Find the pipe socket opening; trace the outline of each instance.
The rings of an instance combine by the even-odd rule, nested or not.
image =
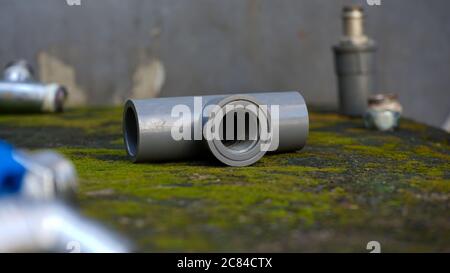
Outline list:
[[[232,111],[224,116],[221,123],[221,141],[224,146],[232,151],[237,152],[242,152],[247,151],[253,147],[258,140],[259,134],[259,126],[257,118],[254,114],[248,112],[242,111]]]
[[[210,150],[217,159],[226,165],[239,167],[252,165],[260,159],[266,152],[262,147],[261,136],[260,138],[261,123],[270,123],[268,113],[264,111],[260,111],[260,104],[256,102],[254,98],[247,96],[235,95],[237,96],[231,96],[221,101],[218,105],[223,113],[219,125],[219,139],[209,139],[207,142]]]
[[[132,157],[133,159],[135,158],[137,154],[138,144],[138,120],[134,109],[130,106],[129,105],[126,109],[124,116],[124,139],[127,150],[128,155]]]

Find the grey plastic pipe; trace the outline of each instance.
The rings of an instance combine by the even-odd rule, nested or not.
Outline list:
[[[277,141],[271,142],[279,144],[268,151],[277,152],[284,152],[300,150],[305,146],[309,130],[309,120],[307,107],[303,98],[299,92],[291,92],[258,93],[238,95],[221,95],[203,96],[200,104],[192,97],[183,97],[161,98],[142,100],[128,100],[125,105],[123,119],[123,131],[126,150],[132,162],[154,162],[180,160],[210,154],[226,165],[233,166],[249,166],[258,161],[267,151],[262,145],[267,143],[267,139],[261,137],[261,129],[268,128],[278,132]],[[226,124],[230,117],[228,114],[223,117],[221,123],[221,139],[207,139],[202,133],[212,117],[211,113],[219,109],[225,110],[230,105],[238,106],[233,113],[236,120],[232,138],[224,130],[228,131]],[[180,116],[173,116],[172,109],[178,105],[183,105],[190,110],[190,115],[181,119],[182,125],[194,129],[190,132],[191,140],[177,140],[173,138],[172,131],[174,126],[180,125]],[[253,106],[265,114],[253,118],[253,114],[243,110],[239,110],[239,106]],[[279,120],[271,112],[272,107],[278,106]],[[244,128],[245,136],[238,137],[238,128]],[[257,133],[250,136],[250,128],[257,128]],[[245,116],[245,119],[236,119],[236,116]]]
[[[58,84],[45,84],[38,82],[33,79],[33,73],[31,67],[24,61],[17,61],[6,67],[3,80],[0,83],[0,112],[10,112],[14,113],[19,112],[59,112],[63,111],[64,103],[67,96],[67,92],[65,88]]]
[[[343,9],[343,26],[344,34],[339,44],[334,47],[336,71],[338,79],[338,88],[341,113],[350,116],[363,116],[367,109],[369,95],[373,92],[374,84],[374,56],[376,49],[375,42],[369,38],[364,33],[364,16],[363,9],[358,6],[350,6]]]
[[[95,223],[79,215],[74,211],[62,204],[57,202],[34,202],[8,198],[0,200],[0,252],[63,252],[90,253],[121,253],[129,251],[128,243],[118,236]]]

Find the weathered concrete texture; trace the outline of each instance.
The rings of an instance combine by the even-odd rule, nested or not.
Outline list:
[[[74,110],[61,115],[0,116],[0,138],[24,148],[55,148],[74,161],[80,176],[79,204],[85,213],[120,231],[136,242],[137,249],[143,251],[343,251],[365,252],[366,243],[373,240],[380,241],[383,252],[408,251],[450,251],[450,134],[403,119],[399,132],[383,133],[365,130],[360,119],[348,119],[331,113],[311,114],[311,133],[307,147],[301,152],[266,156],[254,166],[245,168],[232,168],[214,164],[210,160],[200,159],[194,161],[159,164],[133,164],[126,159],[121,136],[121,109],[116,108]]]
[[[231,0],[224,1],[192,0],[82,0],[80,7],[66,5],[65,0],[44,0],[34,1],[0,0],[0,65],[16,58],[28,58],[40,72],[42,79],[66,84],[72,92],[71,104],[121,104],[128,96],[149,97],[160,93],[164,96],[280,90],[301,90],[309,104],[337,106],[337,95],[331,46],[337,42],[341,34],[340,14],[343,3],[358,3],[364,6],[368,15],[368,32],[378,43],[378,92],[398,92],[407,116],[437,126],[442,126],[449,113],[450,59],[450,15],[450,0],[381,0],[382,6],[369,8],[365,0]]]

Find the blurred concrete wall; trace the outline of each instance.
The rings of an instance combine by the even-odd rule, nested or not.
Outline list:
[[[450,0],[381,0],[382,6],[368,6],[365,0],[222,0],[81,0],[81,6],[68,6],[65,0],[0,0],[0,62],[4,64],[13,59],[25,58],[31,61],[37,69],[42,80],[65,83],[72,93],[71,104],[118,104],[128,97],[170,96],[249,91],[289,90],[300,89],[310,104],[336,107],[337,98],[331,47],[341,34],[340,13],[343,3],[358,3],[364,5],[368,14],[367,32],[379,43],[378,76],[379,91],[398,92],[408,117],[441,127],[450,111]]]

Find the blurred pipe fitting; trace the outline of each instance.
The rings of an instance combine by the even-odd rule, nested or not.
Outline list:
[[[4,80],[10,82],[30,82],[34,81],[34,72],[32,67],[29,63],[24,60],[19,60],[10,63],[5,67],[4,74]]]
[[[380,131],[391,131],[399,127],[399,123],[400,119],[403,109],[401,105],[398,100],[398,96],[395,94],[378,94],[370,97],[368,103],[368,109],[364,117],[364,121],[366,128],[371,129],[376,129]]]
[[[36,202],[7,198],[0,201],[0,253],[32,252],[83,253],[120,253],[129,252],[128,243],[117,235],[105,229],[93,222],[79,215],[64,205],[57,202]]]
[[[26,62],[26,61],[20,60],[7,65],[4,71],[3,79],[0,83],[0,112],[7,112],[11,113],[24,112],[62,112],[63,110],[65,101],[68,95],[66,88],[58,84],[45,84],[35,81],[32,67]]]
[[[77,186],[77,177],[75,169],[72,163],[61,155],[57,153],[50,151],[27,152],[14,149],[12,146],[0,141],[0,159],[2,163],[0,166],[0,196],[7,196],[16,195],[27,199],[40,200],[64,199],[69,200],[74,197]]]
[[[75,211],[60,201],[71,201],[75,196],[77,176],[73,164],[59,154],[51,151],[28,152],[17,150],[7,143],[0,141],[0,252],[69,252],[80,253],[129,252],[128,244],[124,240],[93,222],[81,216]]]

